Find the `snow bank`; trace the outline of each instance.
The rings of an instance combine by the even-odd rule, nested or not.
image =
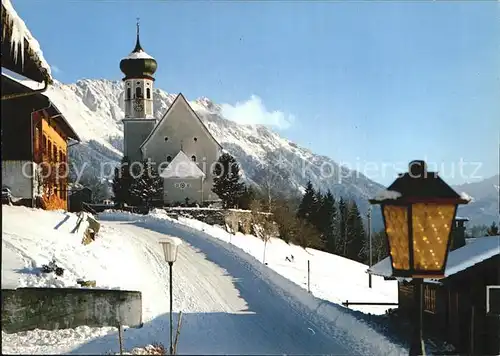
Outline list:
[[[62,288],[69,287],[80,288],[77,280],[95,280],[97,288],[130,289],[134,290],[137,285],[128,275],[123,272],[131,263],[141,264],[141,259],[130,246],[122,244],[121,238],[105,227],[100,232],[95,242],[88,245],[82,245],[83,233],[88,225],[85,214],[79,228],[75,231],[78,220],[78,215],[61,211],[48,211],[23,207],[17,207],[2,205],[3,216],[2,223],[2,260],[8,263],[2,262],[2,288],[33,287],[49,287]],[[63,276],[57,276],[53,273],[43,274],[40,270],[42,265],[50,263],[54,258],[57,265],[65,270]]]

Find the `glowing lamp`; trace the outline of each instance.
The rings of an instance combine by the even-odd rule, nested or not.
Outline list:
[[[393,277],[431,278],[438,279],[444,276],[451,238],[452,227],[459,204],[467,204],[468,200],[463,198],[459,195],[434,172],[427,172],[426,162],[418,160],[410,162],[408,172],[400,175],[389,187],[374,198],[369,203],[381,205],[385,230],[387,236]]]

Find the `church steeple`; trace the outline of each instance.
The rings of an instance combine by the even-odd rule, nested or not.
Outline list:
[[[127,80],[129,78],[146,78],[154,80],[153,76],[156,71],[157,67],[157,63],[155,59],[151,56],[145,52],[140,43],[140,30],[139,19],[137,19],[136,28],[136,43],[135,47],[131,53],[126,57],[122,59],[120,63],[120,67],[121,71],[125,74],[125,78],[122,80]]]
[[[144,51],[141,46],[140,41],[140,25],[139,18],[137,18],[137,24],[136,22],[137,32],[136,45],[132,53],[144,52]]]
[[[157,63],[155,59],[144,51],[140,42],[140,26],[139,19],[137,19],[136,28],[136,42],[135,47],[131,53],[120,61],[120,69],[126,75],[123,79],[125,86],[124,100],[125,104],[124,110],[126,119],[131,118],[148,118],[153,116],[153,92],[154,74],[157,68]]]

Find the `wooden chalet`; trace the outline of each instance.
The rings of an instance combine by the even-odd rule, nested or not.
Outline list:
[[[78,136],[55,105],[48,97],[30,88],[2,72],[2,94],[29,93],[34,94],[15,97],[2,101],[1,114],[2,136],[2,185],[10,188],[14,198],[24,205],[41,207],[47,209],[67,209],[67,189],[68,145],[69,140],[80,141]]]
[[[487,291],[489,286],[500,286],[500,236],[491,236],[466,240],[464,232],[463,223],[466,219],[456,218],[452,246],[448,259],[445,272],[445,278],[438,280],[424,279],[424,295],[423,308],[424,314],[423,327],[424,335],[437,337],[441,340],[451,343],[459,354],[476,355],[500,355],[500,316],[487,312],[492,303],[488,300]],[[414,307],[413,287],[410,281],[399,279],[398,284],[398,314],[405,318],[411,318]],[[391,279],[392,271],[389,257],[369,268],[368,273]],[[500,303],[498,299],[494,303]],[[493,308],[498,310],[500,306]]]
[[[49,209],[67,209],[67,165],[59,165],[68,161],[68,140],[80,141],[78,136],[55,105],[43,93],[53,81],[49,65],[44,58],[39,44],[15,10],[10,0],[3,0],[1,9],[2,27],[1,48],[2,52],[1,107],[1,117],[2,135],[1,139],[2,169],[2,187],[9,187],[14,202],[31,206],[39,206]]]

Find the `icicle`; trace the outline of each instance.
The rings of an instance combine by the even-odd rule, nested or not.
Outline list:
[[[25,53],[25,40],[27,41],[30,49],[38,58],[41,64],[41,67],[45,69],[50,76],[51,72],[50,67],[44,58],[38,41],[34,38],[24,22],[19,16],[12,5],[10,0],[3,0],[1,5],[5,8],[6,14],[6,18],[9,22],[12,33],[11,38],[11,49],[13,53],[13,59],[17,63],[20,55],[21,65],[24,69]]]

